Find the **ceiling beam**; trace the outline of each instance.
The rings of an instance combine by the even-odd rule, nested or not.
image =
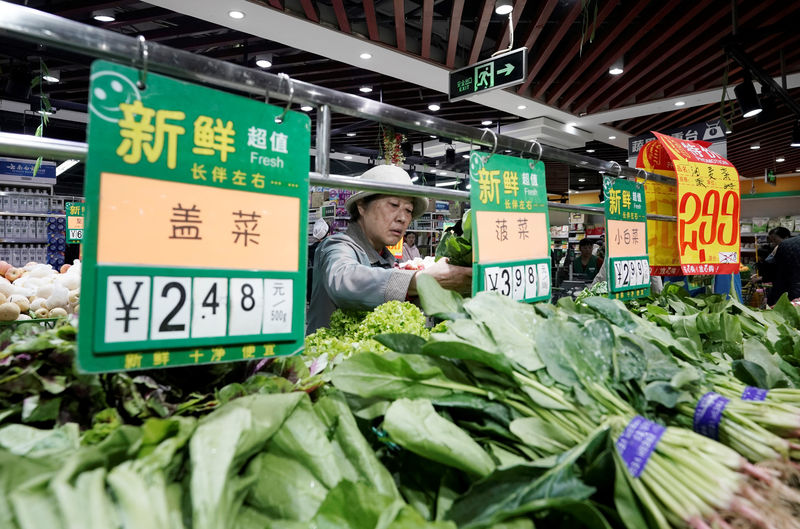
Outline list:
[[[547,0],[535,21],[532,21],[530,28],[525,38],[524,47],[531,51],[538,38],[542,32],[553,11],[558,4],[558,0]]]
[[[376,42],[380,42],[380,39],[375,9],[373,0],[363,0],[364,11],[370,40]]]
[[[399,51],[406,52],[406,39],[405,28],[406,24],[405,19],[405,13],[404,0],[394,0],[394,17],[396,37],[397,47]]]
[[[472,49],[469,58],[468,64],[472,64],[478,61],[484,42],[485,36],[494,6],[496,0],[484,0],[483,6],[477,27],[474,36]]]
[[[351,29],[346,11],[343,4],[343,0],[332,0],[332,3],[340,30],[345,33],[349,34],[351,33]]]
[[[319,17],[316,11],[314,3],[310,0],[300,0],[305,14],[308,19],[316,23],[319,23]]]
[[[423,0],[422,23],[422,30],[421,57],[424,59],[430,59],[431,40],[432,34],[433,12],[433,0]]]
[[[595,66],[602,53],[613,46],[614,41],[625,31],[631,26],[636,18],[647,5],[647,2],[636,2],[627,13],[625,17],[620,22],[613,25],[613,28],[609,34],[595,40],[592,46],[585,57],[578,61],[577,65],[573,67],[571,72],[567,78],[559,81],[561,86],[546,100],[548,105],[555,106],[560,96],[580,78],[587,68]],[[534,93],[534,97],[541,98],[544,94],[544,89],[541,88]]]
[[[458,39],[464,5],[464,0],[454,0],[449,29],[448,38],[448,45],[446,59],[446,64],[447,68],[454,69],[455,57],[458,45]]]
[[[526,4],[526,0],[515,0],[511,18],[511,25],[515,30],[524,8]],[[501,39],[499,39],[495,52],[498,52],[504,49],[508,46],[509,38],[509,24],[504,20],[502,25],[503,31]]]

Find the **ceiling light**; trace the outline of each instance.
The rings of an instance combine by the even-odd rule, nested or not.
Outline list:
[[[470,157],[470,154],[462,154],[462,158],[467,159],[471,158]]]
[[[578,178],[578,182],[582,183],[585,182],[586,182],[586,178]]]
[[[595,149],[586,149],[586,152],[589,153],[594,153],[595,151]]]
[[[488,126],[492,124],[492,121],[490,120],[485,120],[481,122],[481,125],[486,126]]]
[[[674,104],[674,106],[680,107],[685,105],[687,103],[684,101],[676,101]]]
[[[428,105],[428,109],[435,112],[436,111],[440,110],[441,106],[435,103],[432,103]]]
[[[313,107],[309,105],[302,105],[300,108],[300,110],[305,112],[309,112],[313,110]]]
[[[426,121],[427,124],[432,124],[433,122],[432,120],[428,119]],[[417,124],[419,124],[418,121]]]
[[[417,182],[419,180],[419,176],[416,175],[411,178],[411,182]]]
[[[347,135],[345,136],[349,137],[353,137],[357,135],[357,133],[355,132],[349,132],[345,134]]]
[[[507,149],[503,151],[505,152],[503,153],[509,153],[513,152],[509,149]]]
[[[56,69],[49,69],[47,72],[43,74],[42,79],[47,82],[52,83],[58,83],[60,80],[60,70]]]
[[[369,93],[373,90],[371,86],[367,85],[364,85],[359,88],[359,90],[360,92],[365,93]]]
[[[436,139],[438,137],[435,135],[430,135],[430,138]]]
[[[751,144],[750,148],[751,150],[755,150],[760,149],[760,143],[758,142],[754,142],[756,143]]]
[[[421,125],[420,121],[416,121],[414,122],[417,126]]]
[[[352,156],[351,155],[347,155],[343,157],[345,158],[343,159],[348,160],[352,160]]]
[[[241,11],[237,10],[232,10],[228,12],[228,16],[231,18],[239,20],[245,18],[245,13]]]
[[[431,169],[430,172],[432,174],[436,174],[437,172],[437,170],[435,169]]]
[[[517,108],[519,110],[523,110],[527,108],[527,106],[525,105],[518,105]]]
[[[732,125],[731,127],[727,122],[723,122],[724,133],[728,135],[733,133]]]
[[[106,23],[115,21],[115,15],[113,9],[100,9],[92,11],[92,16],[95,21]]]
[[[792,139],[790,145],[792,147],[800,147],[800,121],[797,121],[794,126],[792,134]]]
[[[624,69],[624,64],[623,57],[619,57],[609,68],[609,74],[614,75],[619,75],[623,73]]]
[[[455,185],[459,183],[459,180],[448,180],[450,181],[436,182],[435,185],[437,187],[442,187],[451,186]]]
[[[79,160],[75,159],[69,159],[59,164],[56,168],[56,176],[59,176],[71,168],[79,163]]]
[[[616,138],[616,136],[612,135],[607,138],[610,140],[615,140]]]
[[[796,168],[798,169],[795,169],[795,172],[800,172],[800,168]]]
[[[739,103],[743,117],[747,118],[752,117],[762,112],[762,108],[754,86],[749,74],[746,74],[743,82],[734,88],[734,92]]]
[[[782,156],[778,156],[775,161],[778,163],[781,163],[785,161],[785,158]]]
[[[364,52],[360,54],[360,58],[364,60],[368,60],[372,58],[372,56],[371,54],[367,52]]]
[[[272,55],[265,53],[255,54],[255,63],[258,67],[266,69],[271,67],[273,63],[272,62]]]
[[[512,0],[497,0],[496,3],[495,12],[499,15],[507,15],[513,11],[513,4]]]

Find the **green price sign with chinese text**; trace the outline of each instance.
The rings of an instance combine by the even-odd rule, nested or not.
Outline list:
[[[138,85],[138,70],[104,61],[95,61],[91,70],[86,181],[86,220],[78,364],[82,371],[96,372],[204,364],[299,353],[304,337],[310,121],[307,115],[252,100],[150,73],[143,88]]]
[[[471,201],[473,216],[473,295],[480,291],[495,291],[519,301],[530,302],[550,299],[551,288],[550,275],[551,269],[548,213],[544,163],[521,158],[473,152],[470,157]]]
[[[67,241],[69,243],[79,243],[83,241],[84,232],[85,204],[80,202],[65,202]]]
[[[606,267],[609,297],[624,300],[650,295],[650,267],[648,255],[645,191],[643,185],[625,180],[603,176],[607,253],[605,258],[609,260]]]

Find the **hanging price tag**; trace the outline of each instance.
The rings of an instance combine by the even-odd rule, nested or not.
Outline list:
[[[83,241],[84,228],[85,204],[80,202],[66,202],[65,204],[67,231],[67,243],[79,243]]]
[[[470,159],[471,199],[473,218],[473,242],[476,263],[473,268],[473,294],[484,290],[495,291],[519,301],[532,302],[550,299],[550,289],[549,224],[543,163],[514,157],[473,152]]]
[[[95,372],[213,363],[295,353],[302,348],[305,325],[306,253],[310,121],[307,115],[274,106],[150,73],[145,88],[137,86],[138,70],[98,60],[92,65],[86,186],[89,212],[84,237],[83,291],[78,354],[80,369]]]
[[[678,181],[678,246],[683,274],[725,274],[738,273],[740,256],[740,197],[738,173],[730,162],[700,143],[675,138],[654,132],[669,154],[675,167]]]
[[[650,295],[650,268],[648,258],[648,244],[644,185],[604,176],[603,181],[607,246],[609,263],[607,267],[608,277],[609,296],[618,299],[630,299]]]

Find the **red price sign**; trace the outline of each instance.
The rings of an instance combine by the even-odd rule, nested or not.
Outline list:
[[[702,144],[654,133],[672,158],[678,182],[678,246],[682,270],[686,274],[726,274],[738,272],[740,251],[740,200],[738,172],[728,161]]]

